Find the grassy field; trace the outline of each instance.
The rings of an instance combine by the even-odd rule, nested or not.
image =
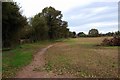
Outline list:
[[[45,66],[42,69],[46,70],[44,71],[52,72],[59,75],[63,75],[66,74],[71,75],[75,77],[85,77],[83,78],[90,77],[118,77],[118,47],[110,47],[96,46],[101,43],[104,38],[102,37],[98,37],[96,38],[79,38],[65,39],[57,40],[57,42],[54,46],[47,50],[48,51],[44,54],[46,63],[45,62]],[[50,44],[54,44],[52,43],[56,41],[44,41],[35,43],[28,44],[24,44],[19,46],[12,50],[8,51],[4,51],[2,54],[2,70],[3,72],[2,77],[14,77],[16,73],[17,72],[24,66],[29,64],[32,60],[33,59],[33,55],[41,49],[49,45]]]
[[[45,70],[49,71],[47,72],[51,71],[59,75],[69,74],[76,77],[82,77],[86,78],[91,77],[98,77],[102,78],[106,77],[107,78],[114,77],[118,77],[118,47],[110,47],[96,46],[101,43],[104,38],[103,37],[99,37],[97,38],[81,38],[67,39],[62,42],[58,43],[53,47],[48,50],[45,55],[46,61]]]
[[[11,77],[11,78],[15,76],[16,72],[20,70],[23,66],[27,65],[32,61],[33,57],[34,54],[42,48],[45,47],[50,44],[54,42],[48,41],[41,41],[41,42],[25,44],[17,46],[15,49],[8,51],[3,51],[2,54],[2,77],[8,78],[6,77]]]

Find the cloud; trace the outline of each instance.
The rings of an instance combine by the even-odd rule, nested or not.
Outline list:
[[[80,9],[82,10],[75,15],[72,15],[71,13],[70,17],[72,20],[77,19],[83,18],[82,19],[87,18],[92,18],[94,16],[99,15],[102,16],[100,15],[106,11],[106,10],[110,10],[109,9],[108,7],[100,7],[96,8],[89,8],[85,9],[87,8]],[[83,10],[84,9],[86,10]],[[71,12],[72,12],[72,11],[71,10]],[[101,14],[101,12],[102,12],[102,13]],[[83,16],[84,16],[85,17],[83,17]]]
[[[76,31],[77,33],[82,32],[86,32],[84,33],[88,34],[89,30],[93,28],[94,28],[98,29],[100,33],[104,33],[108,32],[113,31],[113,32],[118,30],[118,25],[117,27],[118,23],[116,22],[93,22],[95,23],[90,23],[78,26],[71,26],[68,28],[72,31]]]
[[[88,0],[84,1],[78,0],[68,0],[70,1],[66,0],[39,0],[35,1],[31,0],[13,0],[15,1],[21,4],[19,5],[22,6],[22,10],[25,11],[22,13],[28,17],[30,17],[42,11],[43,8],[50,6],[54,7],[59,10],[63,12],[66,12],[70,10],[71,8],[76,7],[80,5],[82,5],[80,6],[86,5],[90,3],[90,1],[94,1],[92,0]]]
[[[118,6],[117,4],[119,3],[115,2],[94,2],[96,3],[92,3],[86,6],[81,7],[77,7],[71,10],[65,14],[65,18],[69,23],[70,27],[69,27],[71,31],[75,30],[77,33],[82,31],[86,33],[88,33],[88,31],[92,28],[96,28],[100,30],[100,31],[104,33],[105,32],[113,31],[117,31],[118,29]]]
[[[70,30],[78,32],[83,31],[86,33],[88,33],[89,29],[90,29],[95,26],[97,27],[95,28],[101,29],[99,30],[104,32],[111,31],[116,31],[118,25],[116,24],[118,20],[118,2],[119,0],[101,0],[70,0],[39,0],[35,1],[31,0],[13,0],[19,3],[22,8],[21,8],[23,11],[23,15],[27,16],[28,18],[33,16],[38,13],[42,11],[42,9],[46,7],[51,6],[58,10],[62,11],[63,16],[63,20],[64,20],[68,21]]]
[[[28,17],[30,17],[38,13],[39,11],[40,13],[42,9],[48,6],[52,6],[59,10],[60,10],[64,13],[72,9],[73,8],[80,6],[81,6],[81,9],[84,5],[85,6],[91,3],[96,2],[96,0],[68,0],[70,1],[66,0],[36,0],[38,1],[30,0],[13,0],[15,1],[21,4],[19,5],[22,6],[22,10],[25,11],[22,13]],[[97,0],[97,2],[117,2],[120,0],[111,0],[107,1],[103,0]]]

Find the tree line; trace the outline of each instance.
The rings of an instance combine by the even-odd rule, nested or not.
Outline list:
[[[30,24],[29,33],[31,33],[31,36],[30,34],[26,34],[25,37],[27,36],[27,38],[29,38],[34,41],[36,41],[48,39],[52,39],[65,38],[69,37],[69,29],[67,28],[68,26],[68,22],[66,21],[62,21],[62,16],[64,16],[60,13],[62,12],[58,10],[54,10],[56,9],[52,7],[47,7],[43,9],[42,12],[41,12],[37,14],[32,18],[30,20]]]
[[[2,47],[4,48],[9,47],[13,47],[19,44],[20,44],[20,40],[23,39],[28,40],[30,42],[36,42],[42,40],[48,40],[63,38],[73,37],[75,36],[75,32],[73,32],[69,31],[68,26],[68,22],[62,20],[63,15],[62,15],[61,11],[57,10],[54,8],[50,6],[51,7],[45,7],[41,12],[37,14],[33,17],[28,20],[30,21],[27,21],[27,19],[24,15],[23,17],[21,10],[20,12],[20,7],[14,2],[5,2],[3,3],[2,4]]]
[[[77,35],[76,32],[71,32],[68,28],[68,22],[62,20],[63,15],[61,11],[57,10],[54,8],[50,6],[51,7],[46,7],[40,12],[28,20],[25,16],[22,15],[22,11],[20,11],[20,8],[18,4],[14,2],[3,2],[2,5],[2,46],[3,48],[14,47],[22,42],[21,41],[21,40],[29,42],[36,42],[42,40],[53,40],[62,38],[66,38],[73,37],[71,38],[82,37],[90,37],[107,36],[120,35],[120,33],[119,31],[114,33],[112,32],[111,34],[111,32],[104,34],[100,34],[98,30],[97,29],[93,29],[89,30],[88,35],[87,35],[83,32],[79,32]]]
[[[96,37],[109,36],[120,36],[120,31],[113,32],[103,33],[99,33],[98,29],[92,29],[90,30],[89,30],[88,34],[83,33],[85,32],[80,32],[77,34],[75,35],[78,37]]]
[[[2,5],[2,47],[9,47],[15,45],[19,43],[20,33],[21,35],[20,31],[26,24],[27,26],[27,21],[26,17],[21,15],[20,9],[18,5],[16,3],[8,2],[3,2]]]

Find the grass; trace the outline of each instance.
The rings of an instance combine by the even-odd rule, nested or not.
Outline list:
[[[96,45],[101,43],[104,38],[104,37],[97,37],[93,38],[73,38],[56,40],[48,41],[42,41],[35,43],[25,44],[17,46],[15,49],[7,51],[3,51],[2,56],[2,73],[3,71],[2,77],[9,78],[10,78],[14,77],[19,70],[21,70],[22,67],[29,64],[32,60],[33,59],[33,55],[42,48],[47,46],[48,45],[53,43],[54,42],[58,42],[54,46],[47,50],[48,51],[44,54],[46,63],[45,64],[43,68],[42,67],[39,69],[35,69],[35,71],[41,71],[45,70],[48,72],[52,71],[54,73],[60,75],[68,74],[77,77],[81,77],[85,78],[94,77],[103,77],[101,78],[108,77],[118,77],[117,70],[118,72],[118,47],[100,46],[96,46]]]
[[[32,61],[33,57],[33,56],[37,51],[46,46],[47,46],[47,45],[52,43],[52,41],[39,41],[41,42],[33,43],[25,44],[17,46],[15,49],[8,51],[3,51],[2,56],[2,77],[7,78],[11,78],[15,76],[16,72],[20,70],[23,66],[27,65]]]
[[[98,37],[96,38],[82,38],[66,39],[62,41],[64,42],[59,43],[55,46],[51,48],[44,54],[46,59],[46,65],[43,67],[45,67],[47,71],[51,71],[59,75],[69,74],[78,77],[82,77],[86,78],[93,77],[107,78],[114,77],[118,77],[118,47],[110,47],[96,46],[96,45],[101,43],[104,38],[102,37]]]

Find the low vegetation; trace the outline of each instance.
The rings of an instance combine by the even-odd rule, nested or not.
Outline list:
[[[114,36],[116,37],[110,38],[111,39],[106,38],[102,41],[101,45],[106,46],[120,46],[120,37],[118,36]]]
[[[49,72],[53,71],[52,72],[59,75],[63,75],[66,74],[71,75],[75,77],[81,77],[85,78],[94,77],[118,77],[117,70],[118,72],[118,48],[116,47],[97,46],[96,45],[101,43],[102,41],[105,37],[95,37],[93,38],[78,38],[66,39],[62,39],[54,41],[45,41],[34,43],[28,44],[24,44],[19,46],[12,50],[3,52],[3,70],[2,68],[3,73],[2,76],[5,77],[14,77],[16,73],[17,72],[24,66],[29,64],[32,60],[33,59],[33,55],[38,51],[38,49],[42,48],[54,42],[58,42],[52,48],[48,49],[46,53],[44,54],[45,58],[45,63],[44,67],[41,67],[41,69],[35,69],[40,71],[43,70]]]
[[[33,55],[36,55],[34,54],[42,48],[45,47],[49,44],[54,43],[50,41],[41,41],[43,42],[31,43],[32,44],[28,43],[30,44],[25,44],[17,46],[16,48],[8,51],[3,51],[2,56],[2,77],[5,78],[3,77],[8,78],[10,78],[11,76],[11,78],[15,76],[16,72],[20,70],[23,66],[27,65],[32,61],[33,57]]]
[[[81,77],[85,78],[94,77],[94,78],[96,77],[105,78],[109,77],[110,78],[114,77],[118,77],[117,70],[118,72],[118,48],[116,47],[112,47],[96,46],[96,44],[101,43],[104,38],[102,37],[98,37],[100,38],[81,38],[69,39],[62,41],[64,42],[59,43],[55,46],[48,50],[45,55],[46,59],[45,57],[46,61],[45,70],[49,71],[47,72],[51,71],[59,75],[69,74],[70,75],[77,77]]]

